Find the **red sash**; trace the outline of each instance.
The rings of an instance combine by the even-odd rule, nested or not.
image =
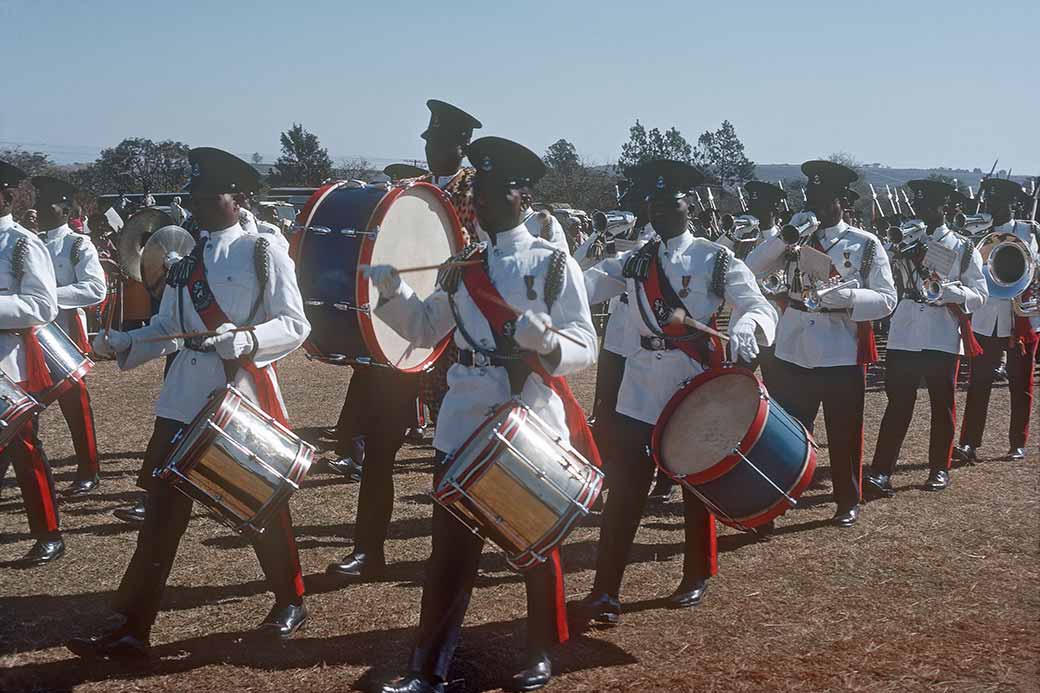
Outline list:
[[[577,401],[564,378],[549,375],[535,353],[525,352],[522,357],[527,366],[542,379],[543,383],[559,397],[563,403],[571,444],[597,467],[601,467],[601,459],[583,410]],[[505,324],[516,319],[515,314],[504,306],[505,302],[481,265],[472,265],[465,270],[462,275],[463,282],[470,296],[491,327],[498,334],[504,334]]]
[[[27,376],[25,383],[25,389],[31,393],[42,393],[54,385],[47,365],[42,347],[36,335],[36,328],[29,328],[22,333],[25,350],[25,357]]]
[[[974,358],[982,354],[983,350],[974,335],[970,315],[964,311],[963,307],[957,304],[946,304],[949,311],[958,321],[959,331],[965,355],[969,358]]]
[[[1021,316],[1015,315],[1011,339],[1011,347],[1013,348],[1017,345],[1021,353],[1025,354],[1030,346],[1040,340],[1040,333],[1034,330],[1031,323],[1030,318]],[[1021,295],[1020,299],[1024,301],[1032,298],[1032,289],[1028,289]]]
[[[72,308],[71,313],[71,319],[73,323],[71,327],[72,334],[69,335],[80,350],[85,354],[89,354],[91,350],[86,330],[83,321],[80,317],[78,310]]]
[[[857,332],[857,365],[866,365],[874,363],[880,359],[877,349],[873,321],[856,322]],[[814,234],[810,243],[814,249],[825,252]],[[830,277],[841,276],[832,261]]]
[[[202,259],[199,257],[189,278],[187,287],[194,307],[208,330],[213,331],[223,324],[232,322],[221,308],[208,284]],[[251,359],[241,358],[235,362],[253,378],[259,406],[266,413],[284,426],[289,427],[287,414],[281,405],[271,372],[272,366],[260,368]]]
[[[706,335],[704,339],[668,342],[673,346],[698,362],[705,369],[718,368],[722,367],[724,352],[721,341],[718,337]],[[643,289],[655,318],[662,322],[657,314],[657,306],[662,306],[666,309],[677,308],[682,305],[677,295],[670,301],[665,297],[666,288],[671,289],[667,279],[660,270],[660,259],[656,256],[650,265]],[[683,325],[665,321],[660,326],[663,333],[670,337],[684,337],[690,334],[690,329]],[[715,319],[713,315],[708,324],[715,329]],[[674,303],[681,304],[673,307]]]

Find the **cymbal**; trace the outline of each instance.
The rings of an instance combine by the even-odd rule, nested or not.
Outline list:
[[[153,296],[157,298],[161,297],[168,269],[171,264],[191,253],[195,245],[195,241],[189,233],[180,226],[168,225],[153,232],[148,239],[143,248],[140,259],[140,268],[143,282]]]
[[[141,255],[145,244],[152,233],[161,228],[174,224],[174,220],[167,214],[161,210],[153,208],[146,208],[137,212],[128,220],[119,234],[118,245],[122,267],[128,276],[138,281],[142,281],[141,268]]]

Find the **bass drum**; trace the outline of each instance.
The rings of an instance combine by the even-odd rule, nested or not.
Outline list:
[[[372,302],[379,294],[358,268],[363,265],[389,264],[399,268],[440,264],[459,251],[464,241],[458,217],[446,195],[437,187],[422,181],[389,190],[381,186],[341,182],[317,190],[301,213],[301,229],[295,234],[291,248],[306,313],[313,329],[304,347],[313,358],[336,364],[383,364],[405,372],[420,372],[430,367],[444,349],[447,338],[434,348],[413,347],[374,314]],[[437,269],[409,274],[408,283],[420,299],[428,297],[436,289]]]

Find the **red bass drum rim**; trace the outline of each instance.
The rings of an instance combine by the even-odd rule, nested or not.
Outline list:
[[[432,193],[442,204],[448,212],[448,217],[451,222],[456,248],[461,250],[464,240],[461,223],[450,199],[440,188],[427,182],[416,181],[406,185],[392,188],[379,202],[373,211],[366,228],[370,231],[380,226],[393,203],[405,192],[416,187],[421,187]],[[401,368],[391,363],[379,345],[369,315],[361,313],[358,321],[360,326],[363,340],[369,348],[373,358],[389,365],[398,371],[406,373],[420,373],[428,370],[444,351],[453,335],[452,330],[436,345],[429,356],[417,365],[409,368]],[[356,296],[359,305],[370,305],[369,283],[359,271],[356,276]],[[374,251],[376,240],[367,236],[362,240],[358,262],[358,266],[370,264]]]
[[[741,461],[741,457],[732,453],[726,456],[710,467],[698,473],[684,476],[679,476],[668,470],[660,456],[663,433],[672,416],[689,394],[706,383],[719,377],[735,374],[750,378],[755,382],[761,395],[755,417],[737,447],[741,453],[747,454],[755,445],[765,427],[769,412],[769,402],[768,393],[762,381],[749,369],[735,367],[724,367],[707,370],[696,376],[685,386],[675,393],[663,409],[653,430],[651,440],[651,451],[654,462],[666,475],[675,480],[693,485],[706,483],[722,476],[730,471]]]

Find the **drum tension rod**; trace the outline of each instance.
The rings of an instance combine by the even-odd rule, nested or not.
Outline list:
[[[738,448],[734,448],[732,452],[740,457],[758,474],[781,495],[785,498],[792,508],[797,506],[797,500],[793,498],[787,493],[779,487],[764,473],[741,452]]]

